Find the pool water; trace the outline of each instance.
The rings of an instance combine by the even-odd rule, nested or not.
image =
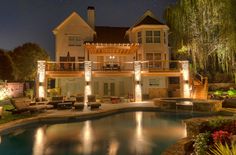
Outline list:
[[[180,139],[186,136],[185,124],[181,120],[193,117],[189,114],[173,114],[162,112],[129,112],[125,113],[121,113],[102,118],[89,120],[81,122],[66,123],[60,124],[48,124],[43,125],[38,124],[37,127],[29,127],[16,130],[6,135],[2,135],[0,139],[0,155],[157,155],[162,153],[166,148]]]

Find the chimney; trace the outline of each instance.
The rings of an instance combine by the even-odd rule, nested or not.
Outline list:
[[[92,29],[95,29],[95,8],[92,6],[88,6],[87,11],[87,21],[89,25],[90,25]]]

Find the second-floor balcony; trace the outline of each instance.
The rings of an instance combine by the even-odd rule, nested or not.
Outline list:
[[[165,61],[158,60],[154,61],[140,61],[141,63],[141,69],[142,71],[153,72],[174,71],[180,71],[180,61]],[[97,72],[95,71],[104,72],[111,72],[134,71],[134,61],[126,62],[97,62],[93,61],[92,64],[92,71]],[[64,72],[64,71],[68,72],[79,71],[83,72],[84,70],[84,62],[57,62],[49,61],[47,62],[46,63],[46,71]]]

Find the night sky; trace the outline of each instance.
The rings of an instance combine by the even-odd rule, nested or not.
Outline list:
[[[162,18],[164,9],[170,4],[174,4],[177,0],[0,0],[0,48],[3,49],[11,50],[20,45],[27,42],[33,42],[38,44],[47,51],[53,58],[54,48],[54,38],[52,30],[74,11],[76,11],[83,19],[87,20],[87,6],[94,6],[95,8],[96,19],[95,24],[98,26],[132,26],[141,15],[148,9],[154,12],[158,19],[163,22]]]

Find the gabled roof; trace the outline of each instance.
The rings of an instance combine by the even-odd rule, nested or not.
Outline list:
[[[101,26],[97,26],[95,27],[96,35],[93,42],[98,43],[129,43],[128,37],[125,36],[126,31],[130,28],[128,27],[115,27]]]
[[[149,16],[146,16],[143,20],[138,23],[137,23],[132,27],[135,27],[141,25],[165,25],[156,19],[148,15]]]
[[[69,22],[70,22],[70,19],[71,21],[73,17],[75,17],[79,20],[81,21],[91,29],[91,32],[92,30],[95,34],[95,32],[88,24],[80,15],[75,12],[71,13],[73,14],[69,14],[71,15],[69,16],[62,22],[53,30],[53,33],[56,34],[58,30],[59,31],[62,27],[63,29],[63,26]]]
[[[129,30],[130,30],[135,27],[142,25],[166,25],[162,23],[161,23],[150,10],[147,10],[137,21],[133,26],[131,26]]]

